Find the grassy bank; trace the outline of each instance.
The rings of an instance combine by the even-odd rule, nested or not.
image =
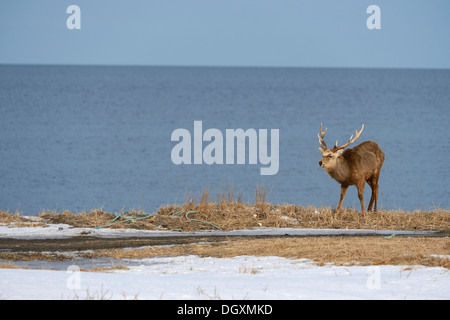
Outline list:
[[[294,228],[361,229],[412,230],[433,230],[446,231],[450,230],[450,210],[436,209],[428,211],[416,211],[384,210],[374,213],[363,213],[349,208],[337,213],[330,208],[303,207],[299,205],[275,204],[266,203],[246,204],[239,201],[209,202],[204,201],[196,204],[192,201],[181,205],[168,205],[161,207],[156,213],[147,213],[133,209],[129,212],[112,213],[97,209],[77,213],[73,213],[68,211],[58,212],[43,211],[37,214],[38,220],[8,212],[0,211],[0,223],[7,223],[14,222],[13,226],[17,227],[26,226],[44,226],[48,223],[55,224],[66,224],[76,227],[90,227],[108,226],[108,228],[128,228],[150,230],[165,230],[190,231],[210,229],[233,230],[259,227]]]

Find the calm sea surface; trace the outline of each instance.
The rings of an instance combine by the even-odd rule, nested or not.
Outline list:
[[[387,156],[380,178],[379,207],[387,209],[426,209],[435,207],[450,208],[450,134],[450,70],[314,69],[288,68],[127,67],[37,66],[3,66],[0,70],[0,209],[13,211],[17,209],[27,215],[34,215],[43,209],[80,211],[103,207],[107,211],[118,211],[139,208],[152,213],[165,203],[180,203],[191,196],[197,199],[204,188],[209,188],[211,200],[215,200],[219,190],[224,191],[232,185],[236,196],[240,192],[244,201],[254,203],[255,186],[265,184],[270,202],[336,207],[341,187],[319,167],[320,154],[317,135],[321,121],[328,129],[325,139],[330,146],[338,139],[342,145],[364,122],[365,128],[357,143],[367,140],[376,140]],[[279,129],[279,172],[271,176],[260,176],[261,165],[173,165],[170,152],[176,143],[171,141],[171,133],[178,128],[185,128],[193,134],[194,120],[202,120],[203,129],[216,128],[224,134],[226,129]],[[355,188],[350,187],[343,206],[360,208]],[[370,189],[366,184],[365,197],[366,207],[370,198]]]

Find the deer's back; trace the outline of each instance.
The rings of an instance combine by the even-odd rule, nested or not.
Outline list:
[[[342,155],[347,162],[351,168],[356,169],[358,172],[363,173],[367,177],[376,172],[380,170],[385,158],[384,152],[383,152],[375,141],[366,141],[350,149],[347,149]]]

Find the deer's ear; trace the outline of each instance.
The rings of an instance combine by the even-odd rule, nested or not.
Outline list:
[[[336,151],[336,153],[338,157],[342,155],[345,150],[344,149],[340,149]]]
[[[320,147],[318,148],[322,155],[324,153],[324,149]]]

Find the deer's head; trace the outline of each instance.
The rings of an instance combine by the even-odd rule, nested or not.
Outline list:
[[[345,146],[346,147],[358,139],[364,128],[364,123],[359,133],[356,129],[355,133],[355,137],[351,136],[348,142],[338,147],[338,140],[335,145],[332,149],[327,148],[327,146],[324,140],[324,137],[327,130],[322,131],[322,123],[320,126],[320,131],[318,135],[320,145],[319,150],[322,155],[321,161],[320,159],[319,164],[328,173],[332,171],[338,164],[340,160],[339,158],[344,151]]]

